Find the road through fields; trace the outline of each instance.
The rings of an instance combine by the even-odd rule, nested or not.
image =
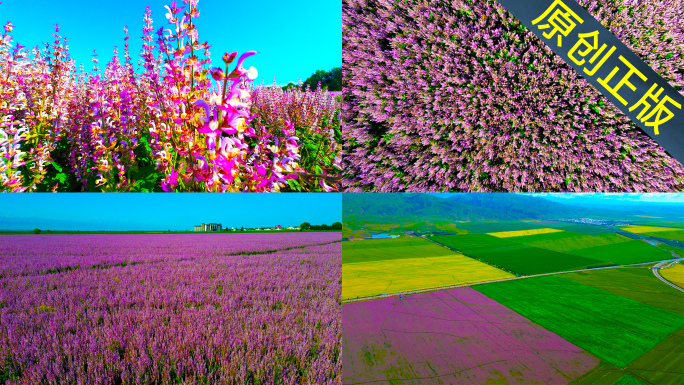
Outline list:
[[[678,261],[663,261],[652,267],[652,270],[654,274],[658,279],[672,287],[680,291],[684,292],[684,289],[676,285],[665,279],[660,275],[659,270],[663,268],[665,264],[669,264],[667,267],[671,266],[674,263]]]

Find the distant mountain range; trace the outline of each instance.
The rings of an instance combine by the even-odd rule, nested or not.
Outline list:
[[[684,215],[684,202],[669,202],[665,200],[660,202],[652,201],[638,201],[626,199],[614,199],[623,194],[600,194],[602,195],[588,194],[585,196],[582,194],[572,199],[560,199],[556,197],[548,199],[549,200],[572,206],[576,206],[588,208],[595,208],[634,212],[638,214],[657,214],[680,217]]]
[[[584,217],[605,218],[625,217],[625,212],[615,209],[581,207],[554,202],[540,197],[508,193],[480,193],[454,194],[447,197],[440,197],[429,194],[411,194],[355,193],[343,195],[343,225],[350,230],[370,227],[379,231],[397,229],[403,230],[428,228],[446,230],[456,229],[459,222],[493,222],[527,220],[541,220]]]

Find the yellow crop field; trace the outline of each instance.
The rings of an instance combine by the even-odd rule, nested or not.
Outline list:
[[[682,230],[681,228],[658,227],[652,226],[628,225],[627,225],[625,226],[620,226],[621,230],[622,230],[638,234],[642,233],[661,232],[671,231]]]
[[[549,228],[542,228],[540,229],[534,229],[514,231],[510,231],[489,233],[487,234],[500,238],[504,238],[524,236],[540,234],[560,232],[564,230]]]
[[[684,265],[678,263],[673,265],[672,267],[666,269],[662,269],[660,272],[661,276],[679,287],[684,288]]]
[[[462,255],[456,253],[448,256],[414,258],[353,263],[346,263],[342,265],[342,300],[361,298],[393,293],[410,291],[509,278],[514,275]]]

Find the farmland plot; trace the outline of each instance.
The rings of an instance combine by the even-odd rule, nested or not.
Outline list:
[[[488,234],[467,234],[463,235],[458,235],[438,236],[430,237],[430,239],[453,249],[464,253],[468,253],[483,249],[494,249],[507,248],[518,245],[516,243],[506,239],[494,237]]]
[[[600,289],[604,291],[679,314],[684,315],[684,293],[665,284],[654,276],[653,272],[646,268],[619,268],[615,269],[606,269],[564,274],[557,276],[560,278],[570,280],[574,282]],[[662,269],[661,276],[666,271]]]
[[[681,229],[666,227],[650,226],[638,225],[627,225],[619,227],[623,230],[637,234],[648,233],[665,232],[676,231]]]
[[[470,288],[460,288],[449,290],[396,297],[343,305],[343,385],[375,381],[385,384],[404,383],[409,384],[565,384],[596,366],[599,361],[576,346],[509,309]]]
[[[460,251],[464,254],[505,270],[522,275],[528,275],[579,269],[606,264],[602,261],[534,247],[519,243],[513,240],[528,237],[500,238],[487,234],[467,234],[465,235],[443,236],[430,237],[431,239],[453,249]]]
[[[410,291],[501,279],[513,277],[511,274],[468,257],[452,252],[451,256],[429,257],[355,263],[342,263],[343,289],[342,300],[357,298],[361,298],[393,293]]]
[[[288,248],[338,241],[341,236],[337,233],[281,233],[263,234],[247,233],[243,234],[133,234],[126,235],[110,234],[53,235],[0,235],[0,277],[8,276],[55,273],[83,268],[93,268],[155,262],[169,262],[231,255],[265,253]]]
[[[628,240],[630,241],[606,245],[596,246],[588,248],[570,251],[569,253],[580,256],[617,264],[628,264],[641,263],[669,259],[673,257],[669,252],[662,250],[643,241],[639,240]]]
[[[505,222],[483,223],[463,223],[458,226],[469,231],[471,233],[478,234],[505,231],[526,230],[547,227],[543,224],[538,222],[521,222]]]
[[[684,288],[684,267],[681,263],[677,263],[671,267],[660,271],[661,276],[662,276],[669,281],[673,283],[681,288]]]
[[[684,316],[653,306],[629,299],[598,289],[553,276],[545,276],[476,286],[475,289],[544,327],[617,367],[625,367],[653,348],[670,334],[684,327]],[[619,331],[619,338],[615,337]]]
[[[667,337],[650,351],[632,363],[627,369],[635,374],[653,384],[666,385],[678,385],[684,383],[684,328]]]
[[[651,232],[641,233],[641,235],[648,236],[656,237],[673,240],[680,241],[684,241],[684,230],[674,230],[672,231],[665,231]]]
[[[684,229],[674,227],[660,227],[656,226],[634,225],[630,225],[628,226],[622,226],[621,229],[625,231],[631,232],[637,234],[679,241],[684,241]]]
[[[631,239],[614,233],[610,234],[592,235],[578,233],[567,231],[553,233],[532,235],[517,238],[513,241],[530,246],[560,252],[569,252],[576,250],[597,246],[608,245],[631,241]]]
[[[341,332],[340,279],[341,249],[339,233],[292,233],[278,234],[141,235],[76,236],[62,235],[18,237],[0,236],[3,274],[0,280],[0,380],[10,384],[65,383],[101,384],[172,383],[339,383],[341,374],[340,348]]]
[[[597,226],[577,224],[573,223],[561,222],[554,223],[546,223],[545,227],[557,228],[568,232],[572,232],[585,234],[590,235],[596,235],[612,233],[613,231],[609,229]]]
[[[605,265],[604,261],[552,251],[524,245],[518,245],[518,247],[505,250],[479,250],[471,252],[469,255],[503,269],[514,272],[521,275],[532,275],[549,273],[563,271],[569,271],[583,269],[594,266]]]
[[[552,228],[541,228],[537,229],[522,230],[512,231],[508,231],[488,233],[490,235],[500,238],[505,238],[520,237],[539,234],[546,234],[551,233],[562,232],[563,230],[556,229]]]
[[[380,239],[346,242],[343,243],[343,263],[350,263],[380,261],[409,258],[444,256],[454,254],[450,250],[434,243],[418,237],[411,237],[409,238]]]

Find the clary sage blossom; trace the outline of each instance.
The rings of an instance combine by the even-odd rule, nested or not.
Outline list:
[[[327,385],[342,384],[341,234],[330,232],[285,233],[189,234],[119,234],[97,235],[54,234],[46,237],[30,235],[0,235],[0,308],[2,319],[0,330],[0,372],[9,384],[67,383],[72,384],[306,384]]]
[[[128,28],[124,27],[123,55],[115,46],[111,61],[102,65],[97,53],[93,53],[92,70],[87,72],[69,56],[67,41],[55,26],[54,42],[30,50],[12,42],[13,25],[8,22],[0,36],[0,131],[0,191],[197,191],[218,192],[331,191],[339,190],[339,168],[321,172],[320,167],[328,163],[327,158],[340,156],[341,147],[316,134],[319,128],[299,125],[288,128],[268,117],[253,102],[258,88],[251,84],[258,76],[257,68],[246,64],[256,51],[224,53],[217,67],[211,59],[209,42],[200,42],[195,20],[200,16],[197,0],[186,0],[165,6],[166,27],[154,28],[150,7],[145,8],[140,69],[136,69],[129,48]],[[303,158],[299,150],[305,143],[320,144],[320,151]],[[335,125],[339,128],[339,116],[335,115]],[[325,188],[318,181],[326,181]]]

